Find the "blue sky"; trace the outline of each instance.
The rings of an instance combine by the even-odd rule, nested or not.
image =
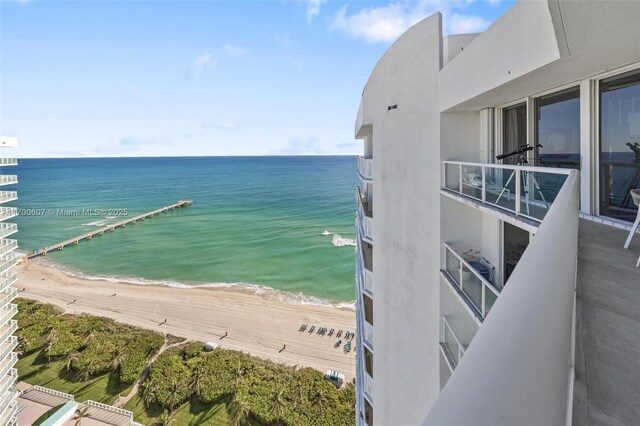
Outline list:
[[[354,154],[362,152],[361,142],[353,140],[353,127],[362,89],[374,65],[388,46],[409,26],[438,10],[443,13],[445,34],[482,31],[510,7],[514,0],[427,0],[386,2],[302,0],[278,1],[22,1],[0,0],[0,135],[19,137],[20,147],[14,152],[20,157],[239,155]]]

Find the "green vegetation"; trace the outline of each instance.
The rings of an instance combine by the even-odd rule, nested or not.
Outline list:
[[[19,328],[16,334],[19,340],[18,352],[20,356],[17,366],[20,379],[32,384],[37,384],[74,395],[78,401],[91,400],[112,404],[119,394],[127,394],[153,354],[157,352],[164,342],[163,336],[155,332],[118,323],[110,319],[89,315],[77,315],[65,314],[56,306],[19,298],[15,300],[19,310],[15,318],[18,322]]]
[[[149,425],[287,425],[351,425],[355,423],[355,391],[351,384],[340,390],[324,379],[322,373],[312,369],[286,366],[235,351],[221,349],[205,352],[202,343],[190,342],[166,350],[155,360],[137,395],[124,406],[133,412],[137,421]],[[117,323],[109,319],[88,315],[69,315],[52,306],[18,298],[19,313],[16,317],[20,326],[18,333],[21,355],[18,365],[21,380],[73,394],[79,402],[89,399],[113,404],[118,394],[127,395],[149,359],[162,346],[164,338],[157,333]]]

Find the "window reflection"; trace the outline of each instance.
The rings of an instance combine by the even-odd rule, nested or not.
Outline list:
[[[579,89],[575,88],[535,99],[536,110],[536,143],[542,145],[538,150],[537,154],[538,164],[545,167],[559,167],[580,168],[580,112]]]
[[[600,214],[623,220],[631,221],[635,220],[637,209],[629,194],[629,190],[640,187],[640,72],[636,71],[602,81],[600,87]]]

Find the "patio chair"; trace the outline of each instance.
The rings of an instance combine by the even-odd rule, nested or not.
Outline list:
[[[632,198],[635,205],[639,207],[636,219],[634,223],[627,239],[624,245],[624,247],[626,250],[629,246],[633,237],[635,234],[640,224],[640,189],[634,189],[630,191],[630,193]]]

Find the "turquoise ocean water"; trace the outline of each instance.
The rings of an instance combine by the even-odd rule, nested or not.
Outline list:
[[[138,283],[161,283],[169,285],[250,285],[258,291],[273,289],[285,299],[303,303],[312,302],[349,303],[354,300],[354,224],[356,172],[356,157],[184,157],[177,158],[41,159],[21,159],[17,168],[19,200],[11,204],[20,208],[18,239],[21,251],[30,251],[117,221],[125,217],[113,217],[127,210],[130,216],[159,208],[183,199],[194,200],[193,206],[121,229],[48,255],[47,259],[70,271],[87,276],[123,279]]]

